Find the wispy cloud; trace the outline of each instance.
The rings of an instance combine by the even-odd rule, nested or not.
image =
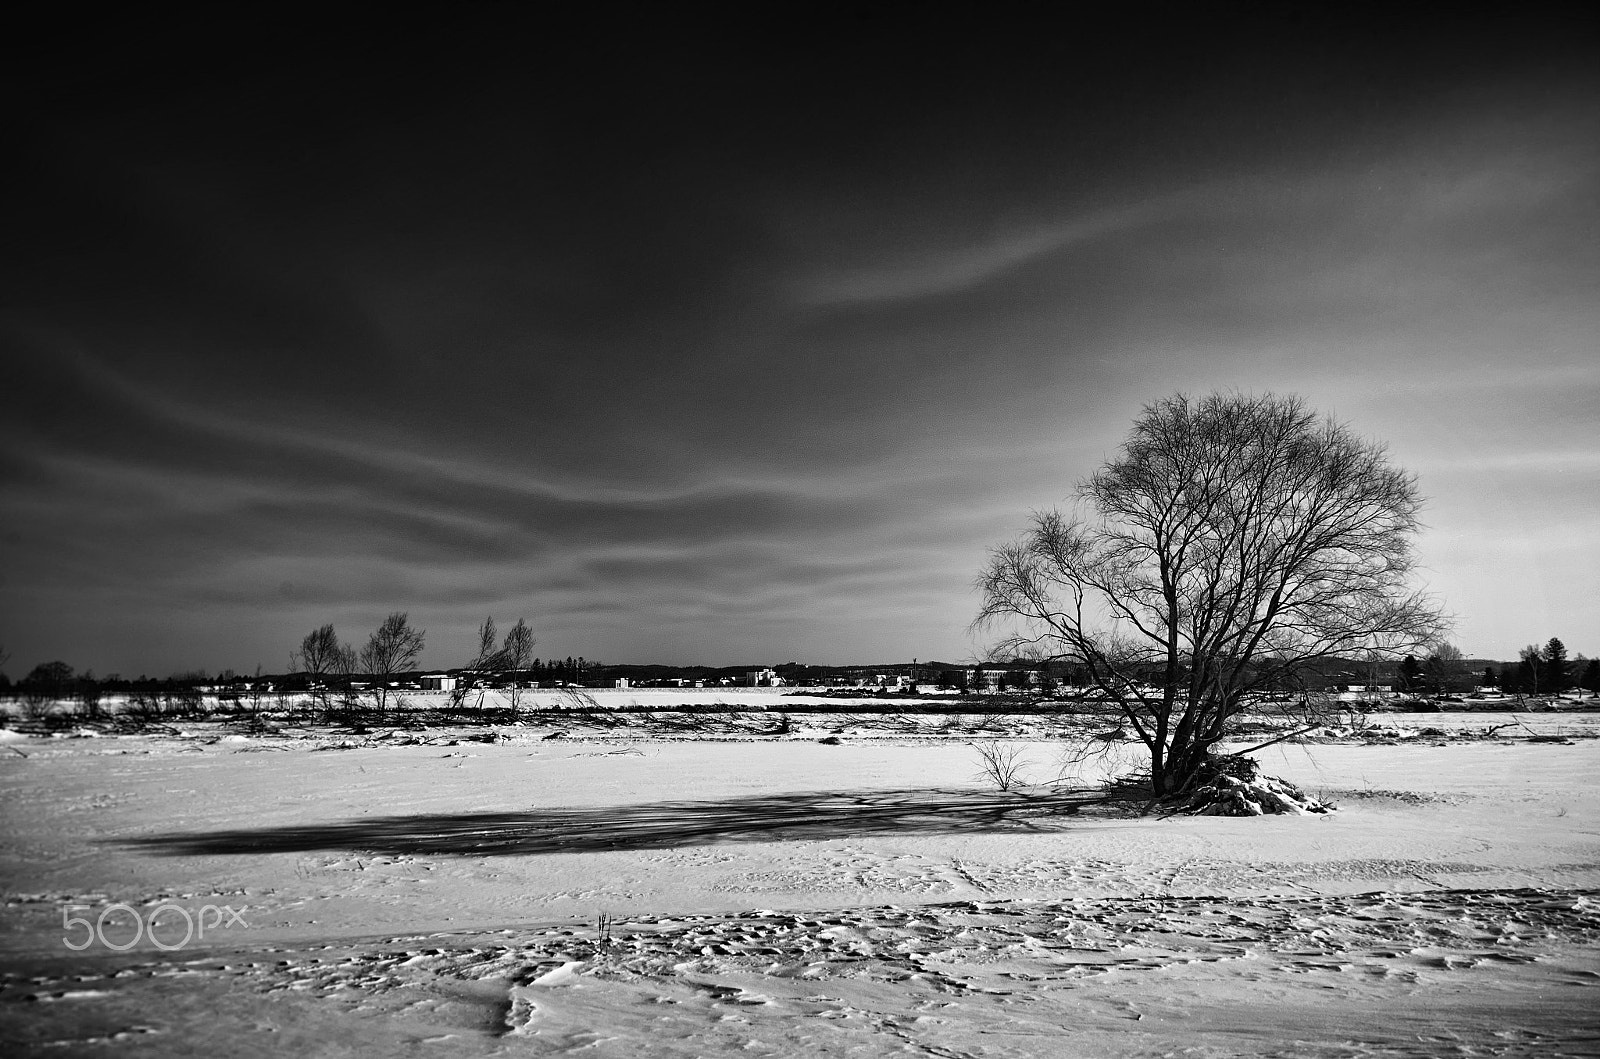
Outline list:
[[[1035,227],[1001,232],[980,241],[960,246],[925,250],[898,261],[806,277],[794,285],[793,292],[800,304],[816,307],[849,307],[920,299],[956,293],[1000,279],[1008,273],[1084,245],[1144,226],[1173,211],[1174,202],[1144,203],[1097,212]]]
[[[1417,462],[1417,469],[1426,473],[1465,472],[1478,473],[1501,472],[1544,475],[1589,474],[1600,475],[1600,443],[1594,448],[1584,450],[1548,451],[1485,452],[1468,456],[1429,455]],[[1594,480],[1596,492],[1600,494],[1600,476]]]

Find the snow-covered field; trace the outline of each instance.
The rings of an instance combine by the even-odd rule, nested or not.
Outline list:
[[[0,882],[5,898],[0,946],[0,1046],[8,1054],[598,1055],[1293,1056],[1600,1055],[1600,727],[1594,714],[1386,716],[1392,735],[1262,750],[1263,767],[1340,806],[1327,817],[1142,818],[1074,794],[999,794],[979,778],[975,751],[943,718],[881,722],[800,714],[782,735],[758,718],[729,720],[713,740],[658,726],[530,728],[473,729],[245,737],[217,723],[178,725],[169,734],[71,739],[4,737],[0,745]],[[1061,743],[1032,721],[1029,778],[1054,776]],[[134,914],[156,923],[135,940]]]

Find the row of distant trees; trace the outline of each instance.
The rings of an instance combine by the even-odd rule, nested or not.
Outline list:
[[[1530,644],[1521,650],[1519,662],[1499,666],[1488,665],[1481,673],[1468,672],[1459,650],[1447,643],[1439,645],[1423,660],[1409,654],[1400,662],[1396,682],[1399,690],[1411,693],[1447,693],[1468,690],[1474,684],[1498,689],[1505,694],[1534,695],[1553,695],[1577,689],[1600,693],[1600,660],[1584,658],[1581,653],[1575,658],[1570,658],[1565,643],[1553,636],[1545,645]]]
[[[340,641],[333,624],[324,625],[307,635],[290,658],[291,673],[305,679],[313,696],[326,711],[333,706],[333,696],[342,690],[346,703],[352,699],[351,680],[358,674],[369,679],[367,692],[378,711],[389,709],[392,684],[398,676],[413,671],[425,645],[425,631],[411,628],[406,612],[391,613],[360,649]],[[527,682],[547,670],[570,674],[575,680],[588,664],[581,658],[545,664],[532,655],[537,641],[525,620],[519,618],[501,639],[494,618],[490,615],[479,628],[478,647],[472,658],[460,670],[455,705],[463,704],[466,692],[489,681],[504,682],[509,689],[511,711],[518,711]]]
[[[221,698],[258,713],[271,685],[278,696],[307,695],[324,714],[356,708],[364,694],[380,712],[390,708],[397,678],[413,672],[426,643],[426,631],[412,626],[406,612],[393,612],[358,646],[341,641],[332,623],[311,631],[291,654],[289,680],[264,679],[258,666],[254,679],[226,672],[216,678]],[[201,715],[208,711],[205,698],[213,679],[203,672],[177,674],[164,680],[122,680],[118,675],[98,680],[90,670],[79,674],[66,662],[52,661],[37,665],[14,688],[0,672],[0,690],[15,690],[31,714],[47,715],[58,703],[73,702],[83,716],[96,717],[107,694],[126,696],[127,711],[165,717]],[[479,630],[479,648],[465,668],[464,689],[490,679],[509,677],[512,709],[517,710],[529,672],[548,672],[577,677],[591,664],[580,658],[545,664],[531,655],[536,641],[526,622],[519,619],[501,641],[491,616]],[[0,667],[10,657],[0,648]]]
[[[357,673],[370,677],[369,689],[375,706],[380,710],[387,709],[393,676],[413,669],[425,645],[425,631],[411,627],[406,612],[395,612],[390,614],[360,649],[341,642],[332,623],[323,625],[306,636],[297,651],[291,652],[290,667],[292,672],[303,675],[319,705],[325,710],[333,706],[332,696],[336,690],[344,690],[348,705],[351,679]]]
[[[79,672],[63,661],[56,660],[36,665],[14,685],[0,672],[0,693],[9,693],[19,699],[29,717],[44,717],[53,713],[61,703],[71,703],[84,718],[95,718],[101,716],[107,696],[121,696],[126,702],[125,711],[151,715],[186,716],[203,714],[206,710],[202,687],[212,679],[203,672],[178,673],[163,679],[152,679],[142,675],[135,679],[125,679],[118,673],[99,678],[90,670]],[[0,665],[4,665],[10,656],[0,647]]]
[[[364,693],[379,710],[389,709],[396,678],[413,671],[425,643],[425,631],[412,628],[405,612],[391,613],[360,648],[341,642],[332,623],[310,632],[290,657],[290,680],[279,691],[306,693],[324,711],[357,705],[356,677],[367,677]],[[1486,685],[1514,695],[1550,695],[1580,689],[1600,695],[1600,658],[1571,657],[1563,641],[1554,636],[1543,645],[1524,646],[1518,661],[1471,671],[1456,647],[1441,642],[1423,660],[1408,654],[1399,664],[1395,682],[1400,691],[1416,694],[1448,694]],[[121,695],[155,715],[181,716],[203,711],[201,687],[214,681],[201,670],[153,680],[143,676],[128,681],[115,673],[102,679],[59,660],[38,664],[14,686],[0,672],[0,690],[12,691],[33,710],[46,711],[57,702],[74,702],[85,716],[97,716],[107,695]],[[457,672],[456,704],[460,706],[471,691],[493,685],[508,689],[512,712],[519,710],[525,688],[546,684],[579,684],[593,677],[600,664],[581,657],[542,659],[531,655],[537,640],[521,618],[500,640],[492,615],[479,627],[477,652]],[[1084,667],[1061,663],[1018,663],[989,663],[999,673],[972,681],[966,668],[927,667],[927,682],[952,691],[1033,688],[1048,693],[1063,683],[1081,685],[1091,681]],[[214,679],[217,684],[244,684],[244,697],[259,706],[263,683],[259,667],[253,681],[226,670]],[[10,657],[0,647],[0,667]]]
[[[1507,665],[1500,674],[1494,674],[1491,667],[1485,671],[1485,683],[1491,683],[1494,677],[1498,676],[1498,686],[1507,693],[1532,694],[1558,694],[1576,687],[1600,694],[1600,660],[1586,659],[1580,654],[1574,660],[1569,660],[1566,647],[1559,638],[1553,637],[1542,648],[1534,644],[1527,645],[1520,653],[1520,660],[1514,668]]]

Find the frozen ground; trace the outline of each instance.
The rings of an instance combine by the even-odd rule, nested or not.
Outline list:
[[[0,746],[1,1048],[55,1055],[435,1054],[1094,1056],[1600,1055],[1600,746],[1593,714],[1385,716],[1392,734],[1262,751],[1264,766],[1341,806],[1331,816],[1258,819],[1134,817],[1073,794],[998,795],[978,780],[974,751],[943,722],[799,716],[784,735],[758,717],[720,719],[714,739],[694,739],[670,719],[621,727],[503,728],[491,744],[484,729],[243,737],[218,724],[178,726],[167,735],[68,739],[5,737]],[[185,922],[207,906],[236,909],[241,921],[184,944]],[[118,901],[159,919],[134,943],[131,913],[114,911],[97,934],[62,917],[94,919]],[[1028,742],[1034,779],[1051,775],[1059,741]]]

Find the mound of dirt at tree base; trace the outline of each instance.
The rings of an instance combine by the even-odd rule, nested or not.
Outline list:
[[[1227,775],[1218,775],[1206,784],[1194,790],[1171,812],[1188,815],[1247,816],[1286,814],[1303,815],[1332,812],[1333,807],[1305,794],[1292,784],[1275,777],[1259,777],[1247,780]]]

